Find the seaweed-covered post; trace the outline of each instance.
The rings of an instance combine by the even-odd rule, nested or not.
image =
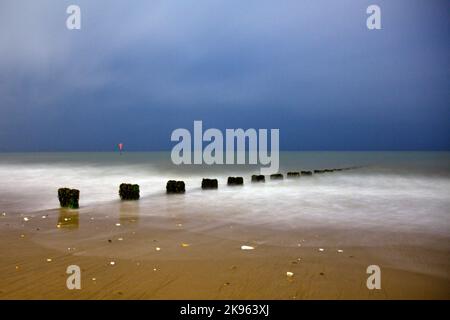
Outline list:
[[[80,191],[76,189],[65,188],[62,188],[58,189],[58,197],[60,204],[61,207],[65,208],[78,209],[79,207],[79,199]]]
[[[251,179],[252,183],[259,182],[265,182],[265,176],[263,175],[252,175]]]
[[[283,175],[279,173],[278,174],[274,174],[270,175],[270,179],[273,180],[283,180]]]
[[[244,183],[243,177],[228,177],[227,183],[229,186],[236,185],[243,185]]]
[[[119,188],[119,195],[122,201],[123,200],[139,200],[140,196],[140,190],[139,185],[135,184],[130,184],[122,183]]]
[[[185,193],[185,185],[184,181],[181,181],[169,180],[166,185],[166,191],[168,194],[179,193]]]
[[[300,177],[300,173],[298,172],[288,172],[287,175],[288,178],[298,178]]]
[[[211,179],[203,178],[202,181],[202,186],[201,184],[202,189],[217,189],[218,187],[218,180],[216,179]]]

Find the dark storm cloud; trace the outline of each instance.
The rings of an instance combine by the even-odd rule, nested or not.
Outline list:
[[[170,148],[170,132],[177,127],[192,127],[192,120],[203,120],[205,126],[223,128],[247,127],[280,128],[282,149],[449,149],[449,47],[448,39],[450,6],[448,1],[251,1],[22,1],[11,1],[0,3],[0,150],[110,150],[117,141],[124,141],[129,150],[150,150]],[[79,4],[82,11],[82,30],[70,31],[65,28],[66,9],[69,4]],[[382,30],[370,31],[366,28],[366,7],[374,2],[382,8]]]

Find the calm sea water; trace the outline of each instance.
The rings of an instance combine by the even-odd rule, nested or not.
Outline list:
[[[169,179],[184,179],[187,191],[183,196],[170,198],[171,205],[189,211],[198,208],[209,208],[210,214],[216,218],[239,222],[295,226],[306,222],[319,225],[351,225],[357,227],[402,229],[450,235],[450,152],[282,152],[280,156],[280,172],[361,166],[357,169],[304,177],[295,180],[271,181],[256,185],[249,182],[250,175],[259,172],[259,166],[247,166],[225,165],[220,166],[172,165],[169,152],[127,153],[116,153],[42,153],[0,154],[0,211],[27,213],[39,210],[55,208],[59,206],[56,195],[58,187],[72,187],[81,190],[81,206],[87,208],[118,200],[118,187],[121,182],[139,183],[141,190],[143,209],[140,214],[167,215],[167,197],[164,186]],[[203,191],[200,187],[202,177],[219,178],[219,191]],[[240,175],[245,177],[244,187],[226,187],[226,177]]]

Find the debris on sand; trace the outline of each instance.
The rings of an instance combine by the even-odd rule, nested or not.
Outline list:
[[[114,266],[115,265],[115,261],[111,261],[110,264],[110,265]]]
[[[245,245],[243,245],[242,247],[241,245],[241,250],[254,250],[254,247]]]
[[[47,258],[46,261],[48,262],[52,262],[52,259],[51,258]]]
[[[294,273],[292,272],[286,272],[286,276],[289,278],[292,278],[294,275]]]
[[[184,247],[188,247],[191,245],[186,243],[181,243],[181,246]]]
[[[324,252],[324,249],[323,248],[319,248],[320,253],[321,252]]]
[[[160,247],[156,247],[155,249],[156,251],[160,251],[162,249]]]
[[[339,253],[343,253],[343,250],[342,249],[338,249],[337,252]]]
[[[28,217],[24,217],[23,219],[25,222],[29,221],[29,218]]]

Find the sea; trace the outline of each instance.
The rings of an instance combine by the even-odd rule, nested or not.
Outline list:
[[[94,208],[119,201],[118,188],[121,183],[139,183],[142,207],[138,213],[142,216],[165,216],[170,214],[168,207],[183,211],[194,216],[200,208],[215,219],[223,219],[230,222],[268,226],[293,227],[301,225],[330,226],[419,232],[450,236],[450,152],[280,152],[280,172],[285,176],[283,180],[271,180],[268,176],[265,183],[251,183],[251,174],[259,174],[260,165],[173,165],[169,152],[73,153],[0,153],[0,213],[23,214],[58,208],[57,189],[61,187],[80,189],[80,209]],[[286,179],[286,172],[291,171],[333,169],[352,168],[348,170],[302,176],[297,179]],[[186,193],[182,195],[167,195],[165,187],[168,180],[184,180],[186,185]],[[218,190],[201,190],[201,178],[218,178],[219,184]],[[235,187],[226,186],[228,176],[244,176],[244,185]]]

